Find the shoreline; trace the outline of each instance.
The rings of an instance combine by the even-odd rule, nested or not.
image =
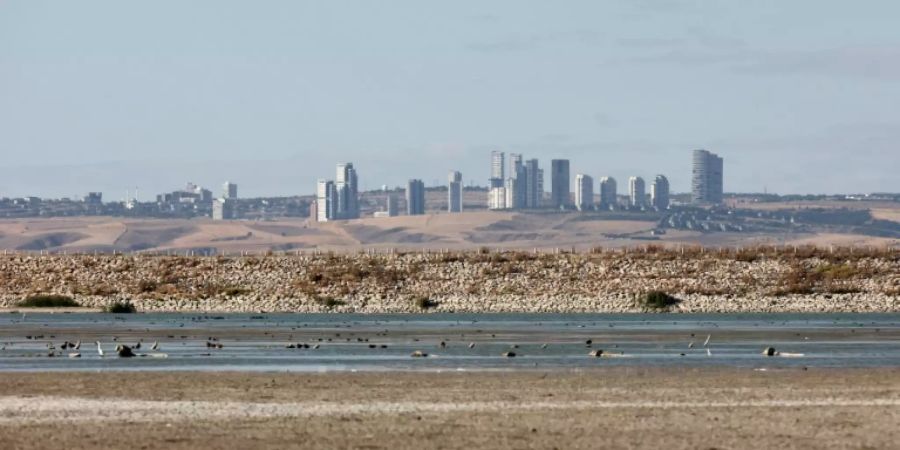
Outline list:
[[[649,247],[641,251],[549,254],[521,252],[489,253],[478,252],[458,253],[261,256],[243,257],[193,257],[137,255],[102,255],[0,256],[0,309],[19,309],[16,304],[30,295],[57,294],[71,297],[83,307],[99,310],[115,302],[128,301],[144,312],[258,313],[263,312],[415,313],[420,312],[469,313],[635,313],[661,311],[677,313],[900,312],[900,250],[826,249],[806,248],[792,251],[770,248],[713,251],[700,249],[677,250]],[[646,294],[653,291],[666,292],[681,302],[657,309],[644,304]]]

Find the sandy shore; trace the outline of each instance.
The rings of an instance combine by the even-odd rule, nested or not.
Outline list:
[[[580,448],[890,448],[900,440],[900,369],[854,370],[762,371],[729,369],[620,369],[573,372],[300,374],[191,373],[0,373],[0,447],[13,449],[82,448]]]

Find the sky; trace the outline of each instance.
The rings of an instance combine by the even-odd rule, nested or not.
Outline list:
[[[139,188],[139,200],[182,187],[188,180],[217,190],[226,179],[239,184],[241,196],[312,195],[317,178],[333,178],[336,162],[353,161],[364,189],[402,185],[409,178],[421,178],[429,185],[446,182],[449,170],[462,170],[465,183],[488,184],[491,150],[523,153],[548,168],[551,158],[571,159],[572,175],[615,176],[623,186],[628,176],[666,174],[677,193],[689,190],[691,150],[703,147],[724,157],[726,192],[853,193],[900,191],[900,1],[759,0],[568,0],[562,3],[533,0],[388,1],[218,0],[97,1],[0,0],[0,196],[76,197],[99,190],[111,201]]]

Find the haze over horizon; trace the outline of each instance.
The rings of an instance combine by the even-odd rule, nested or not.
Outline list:
[[[448,170],[462,170],[465,183],[487,184],[491,149],[523,153],[548,169],[552,158],[570,158],[572,175],[615,176],[622,187],[630,175],[666,174],[675,192],[688,192],[692,149],[705,148],[724,157],[726,192],[853,193],[900,191],[896,174],[900,164],[900,33],[896,26],[900,3],[884,0],[854,4],[834,1],[756,2],[682,0],[550,3],[534,1],[453,2],[279,1],[256,2],[217,0],[136,2],[11,0],[0,5],[0,196],[77,196],[101,190],[110,201],[139,186],[143,201],[192,181],[215,190],[227,179],[239,183],[241,196],[313,194],[316,178],[332,178],[336,162],[354,161],[364,189],[401,185],[410,177],[444,184]]]

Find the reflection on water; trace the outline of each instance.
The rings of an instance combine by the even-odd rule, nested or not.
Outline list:
[[[871,367],[900,366],[900,314],[676,314],[439,314],[417,315],[232,314],[220,315],[160,314],[111,315],[103,314],[26,314],[0,314],[0,371],[23,370],[229,370],[252,371],[444,370],[571,369],[627,365],[712,365],[742,367]],[[117,343],[131,345],[143,343],[135,352],[158,357],[119,358],[112,356]],[[765,357],[760,354],[765,347],[774,347],[783,356]],[[79,349],[60,349],[64,341],[83,343]],[[106,357],[99,357],[94,341],[101,341]],[[409,357],[416,349],[429,354],[427,358]],[[593,350],[602,350],[604,357],[588,357]],[[159,351],[150,350],[152,342],[159,342]],[[515,352],[514,358],[501,356],[504,352]],[[81,358],[69,358],[70,353],[79,353]]]

